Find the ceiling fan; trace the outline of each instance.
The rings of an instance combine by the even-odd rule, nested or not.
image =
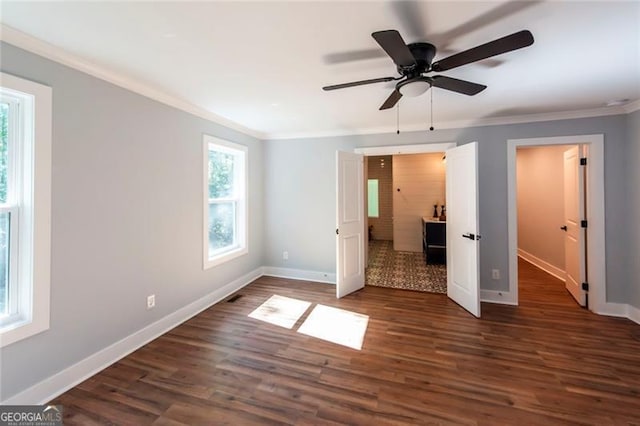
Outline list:
[[[432,44],[424,42],[406,44],[397,30],[385,30],[372,33],[372,36],[396,64],[399,77],[385,77],[327,86],[322,89],[327,91],[369,84],[393,81],[398,81],[394,90],[379,109],[383,110],[391,108],[404,96],[418,96],[424,93],[432,86],[472,96],[484,90],[487,86],[440,75],[423,75],[433,72],[441,72],[532,45],[534,41],[531,31],[523,30],[478,46],[437,61],[433,62],[436,52],[436,47]]]

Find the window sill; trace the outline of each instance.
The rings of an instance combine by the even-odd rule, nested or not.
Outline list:
[[[4,347],[37,334],[49,329],[48,317],[46,320],[43,319],[39,321],[23,319],[14,321],[3,326],[0,330],[0,348]]]
[[[204,265],[203,269],[205,270],[210,268],[227,262],[238,257],[245,255],[249,252],[247,247],[240,247],[235,249],[216,256],[217,257],[205,259]]]

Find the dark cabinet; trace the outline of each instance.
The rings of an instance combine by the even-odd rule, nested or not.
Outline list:
[[[435,221],[422,219],[423,229],[423,250],[427,264],[446,263],[446,222],[442,221]]]

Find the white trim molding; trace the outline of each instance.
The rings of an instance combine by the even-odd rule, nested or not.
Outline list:
[[[508,291],[492,290],[480,289],[480,296],[481,302],[500,304],[511,305],[517,306],[517,300],[515,300],[512,293]]]
[[[163,88],[139,81],[126,75],[96,64],[87,59],[54,45],[22,32],[5,24],[0,24],[0,40],[25,50],[88,74],[154,100],[245,134],[264,140],[316,138],[340,136],[395,133],[395,127],[386,126],[357,129],[351,128],[336,129],[329,131],[295,132],[281,133],[275,132],[267,133],[247,127],[207,110],[188,101],[167,93]],[[443,122],[438,122],[438,129],[450,129],[538,122],[627,114],[640,109],[640,99],[624,105],[587,109],[501,117],[478,118]],[[403,126],[403,132],[428,131],[427,122]]]
[[[640,324],[640,308],[631,305],[627,305],[628,307],[627,312],[628,310],[627,315],[626,317],[632,321],[638,324]]]
[[[334,273],[287,268],[279,267],[265,266],[263,269],[263,275],[267,276],[305,281],[309,281],[332,284],[336,284],[336,274]]]
[[[518,256],[529,263],[546,272],[558,279],[562,281],[566,281],[566,272],[560,268],[553,265],[518,247]]]
[[[15,194],[17,198],[19,231],[15,242],[11,242],[18,250],[10,255],[17,256],[16,295],[19,300],[14,319],[0,328],[0,347],[6,346],[49,329],[50,322],[51,246],[51,180],[52,168],[53,92],[52,88],[35,82],[0,72],[0,92],[5,96],[10,96],[16,99],[20,108],[16,133],[20,134],[19,142],[14,146],[22,153],[13,158],[19,159],[18,174],[12,177],[21,189]]]
[[[163,88],[139,81],[126,75],[107,68],[103,66],[99,66],[86,59],[71,53],[61,48],[17,30],[5,24],[0,24],[0,40],[30,52],[54,61],[131,91],[156,101],[245,134],[262,140],[266,138],[266,134],[249,128],[214,113],[185,100],[167,93]]]
[[[637,100],[629,103],[622,106],[623,110],[628,114],[632,113],[636,111],[640,110],[640,99]]]
[[[567,111],[562,111],[501,117],[494,117],[438,122],[437,126],[438,130],[490,126],[495,126],[552,121],[577,119],[617,115],[625,115],[640,109],[640,100],[628,103],[629,104],[597,108]],[[266,135],[266,140],[316,138],[346,136],[354,135],[387,134],[396,132],[396,128],[390,126],[356,129],[351,128],[328,131],[289,133],[270,133]],[[402,125],[403,133],[428,131],[430,126],[426,123]]]
[[[45,404],[58,396],[172,329],[246,286],[262,276],[268,276],[323,283],[335,284],[335,274],[323,272],[267,266],[262,266],[232,281],[220,288],[138,331],[99,351],[71,366],[23,391],[4,400],[0,401],[0,405]],[[628,318],[640,325],[640,309],[625,304],[605,303],[596,312],[597,314]],[[481,302],[509,305],[517,305],[517,301],[509,291],[491,290],[481,290]]]
[[[393,155],[429,153],[436,152],[444,152],[451,148],[458,146],[455,142],[444,142],[442,143],[425,144],[403,145],[355,148],[354,152],[358,154],[362,154],[366,156]]]
[[[587,263],[589,267],[589,310],[598,313],[606,303],[606,274],[604,180],[604,137],[601,133],[593,135],[583,135],[522,139],[511,139],[507,141],[508,205],[508,245],[509,267],[509,291],[513,294],[516,305],[518,300],[518,273],[517,258],[518,254],[517,221],[516,153],[519,146],[574,145],[583,144],[587,146],[589,160],[586,179],[587,199],[586,218],[589,222],[589,237],[587,241]]]
[[[617,317],[628,318],[629,306],[625,304],[608,302],[601,305],[598,310],[594,312],[600,315],[610,316]]]
[[[617,317],[626,318],[640,325],[640,309],[634,306],[626,304],[608,302],[600,307],[595,313],[602,315]]]
[[[254,281],[261,276],[263,268],[259,267],[216,290],[111,345],[95,353],[75,364],[23,391],[0,402],[1,405],[45,404],[61,394],[155,339]]]

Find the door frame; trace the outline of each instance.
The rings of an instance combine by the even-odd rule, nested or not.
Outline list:
[[[604,136],[600,134],[518,139],[507,139],[508,229],[509,286],[510,303],[518,305],[518,280],[517,201],[516,162],[517,147],[526,146],[567,145],[586,145],[588,156],[587,175],[585,180],[587,201],[586,206],[586,218],[588,222],[587,256],[589,291],[589,310],[597,313],[604,311],[606,304],[605,210],[604,165]]]
[[[457,142],[443,142],[439,143],[406,145],[400,145],[373,147],[367,147],[355,148],[353,152],[367,156],[397,155],[412,154],[430,153],[439,152],[444,152],[449,149],[457,146]]]
[[[457,142],[439,142],[441,143],[425,144],[403,145],[372,147],[363,147],[354,149],[355,153],[364,155],[365,163],[363,178],[365,181],[365,207],[368,195],[367,190],[366,180],[368,177],[368,168],[367,164],[369,156],[396,155],[400,155],[445,152],[449,149],[457,146]],[[368,231],[368,216],[366,207],[364,213],[365,225],[365,230]],[[368,243],[368,232],[367,233],[367,241]],[[368,253],[368,249],[364,251]]]
[[[457,142],[439,142],[441,143],[421,144],[384,146],[376,147],[365,147],[355,148],[353,152],[364,155],[365,165],[363,175],[365,191],[365,208],[363,212],[365,227],[365,235],[367,244],[365,248],[365,265],[368,265],[368,212],[366,207],[367,195],[368,197],[366,180],[368,176],[367,158],[370,156],[393,155],[403,155],[428,153],[445,152],[449,149],[457,146]]]

